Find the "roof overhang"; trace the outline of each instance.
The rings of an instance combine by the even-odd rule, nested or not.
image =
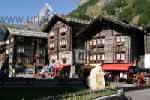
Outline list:
[[[13,35],[17,36],[21,36],[34,37],[43,38],[47,38],[48,34],[49,33],[39,32],[26,30],[22,30],[10,29],[11,28],[8,29],[10,34]]]
[[[43,30],[43,32],[47,32],[48,33],[55,24],[59,21],[69,26],[84,26],[90,24],[86,21],[81,21],[83,20],[75,21],[77,19],[73,19],[69,18],[67,20],[67,18],[56,15],[54,15],[51,19]]]
[[[77,36],[78,37],[82,38],[83,41],[86,41],[90,39],[95,35],[96,35],[96,33],[101,31],[105,25],[106,26],[109,28],[121,33],[125,35],[129,35],[130,36],[134,34],[134,35],[137,34],[143,34],[143,35],[145,34],[143,30],[137,27],[132,26],[128,24],[118,21],[112,20],[112,19],[101,16],[99,16],[94,20],[85,28],[78,33]]]

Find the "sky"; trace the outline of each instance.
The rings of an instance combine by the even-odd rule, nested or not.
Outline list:
[[[74,9],[75,9],[77,5],[79,2],[79,0],[0,0],[0,16],[27,16],[31,17],[29,16],[34,16],[38,14],[39,10],[43,7],[45,3],[49,3],[52,7],[55,13],[60,14],[66,14],[70,12]]]

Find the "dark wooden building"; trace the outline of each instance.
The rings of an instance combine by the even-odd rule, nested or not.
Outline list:
[[[69,70],[70,70],[70,66],[79,66],[84,65],[85,61],[85,55],[84,42],[81,42],[81,39],[77,38],[76,35],[80,30],[87,26],[88,22],[84,22],[79,20],[78,21],[72,20],[62,17],[55,15],[54,15],[51,20],[48,24],[47,27],[42,31],[50,33],[48,35],[48,47],[49,63],[54,64],[54,68],[57,68],[56,64],[62,66],[59,68],[65,68],[65,66],[69,66]]]
[[[7,60],[8,62],[8,55],[7,57],[5,50],[6,52],[6,44],[5,44],[8,36],[9,34],[6,28],[2,27],[0,29],[0,70],[4,69],[5,66],[8,66]],[[7,70],[7,69],[6,68],[6,70]]]
[[[9,61],[9,64],[10,76],[15,75],[17,75],[17,73],[25,74],[29,69],[31,69],[35,72],[33,74],[37,72],[38,72],[39,68],[40,69],[47,64],[48,64],[48,61],[47,56],[48,58],[47,49],[47,33],[31,31],[27,30],[20,30],[12,29],[8,29],[9,33],[9,35],[5,43],[6,45],[6,54],[9,58],[8,63]]]
[[[77,37],[81,38],[84,42],[85,40],[86,59],[86,63],[89,64],[109,64],[107,63],[116,64],[123,63],[123,64],[127,63],[131,63],[141,67],[143,66],[143,62],[142,57],[143,56],[145,52],[144,43],[144,31],[139,28],[131,26],[131,25],[121,22],[112,20],[108,18],[102,16],[98,16],[95,20],[90,23],[86,28],[80,31],[77,35]]]

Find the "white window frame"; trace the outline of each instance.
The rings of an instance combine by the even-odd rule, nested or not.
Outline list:
[[[97,39],[97,44],[101,44],[102,43],[101,39]]]
[[[97,42],[95,38],[93,41],[93,45],[94,45],[98,44],[95,42]]]
[[[105,44],[105,38],[102,38],[101,41],[102,44]]]
[[[97,56],[97,60],[101,60],[101,55],[99,53]]]
[[[120,53],[117,53],[116,56],[116,60],[121,60],[121,56]]]
[[[121,42],[125,42],[125,36],[121,36]]]
[[[93,41],[92,40],[88,42],[90,42],[90,45],[93,45]]]
[[[93,58],[94,61],[98,59],[96,59],[96,53],[95,55],[94,53]]]
[[[24,53],[24,47],[18,47],[17,49],[17,53]]]
[[[116,36],[116,42],[121,42],[121,36]]]
[[[93,58],[93,55],[90,55],[90,59],[92,62]]]
[[[53,37],[55,33],[53,32],[55,31],[51,31],[50,34],[50,38],[52,35]]]
[[[103,54],[101,54],[101,60],[105,60],[105,55]]]
[[[54,48],[54,42],[50,42],[52,43],[49,43],[49,47],[52,48]]]
[[[126,56],[125,58],[125,53],[121,53],[121,60],[125,60]]]

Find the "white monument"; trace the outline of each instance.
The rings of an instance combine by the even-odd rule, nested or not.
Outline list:
[[[105,88],[105,84],[104,73],[102,70],[100,65],[97,65],[91,70],[90,75],[88,78],[88,86],[91,88],[89,89],[96,90],[100,90]]]

